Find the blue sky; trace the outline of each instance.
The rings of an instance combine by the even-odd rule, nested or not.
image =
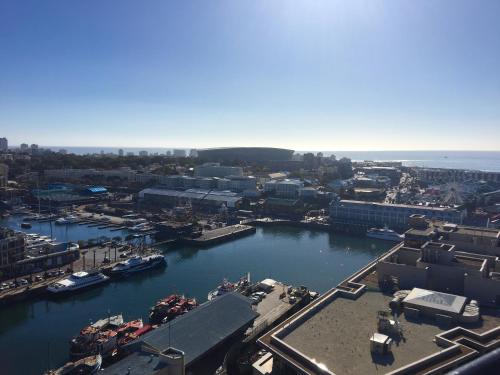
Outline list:
[[[384,150],[449,149],[500,150],[500,1],[434,1],[353,1],[275,0],[181,1],[31,0],[0,0],[0,136],[6,136],[11,144],[25,142],[45,145],[159,147],[207,147],[241,145],[280,146],[303,150]]]

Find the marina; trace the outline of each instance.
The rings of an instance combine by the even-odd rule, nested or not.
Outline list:
[[[221,279],[236,280],[250,271],[253,280],[262,280],[269,278],[282,281],[288,285],[307,285],[312,291],[324,292],[359,268],[390,248],[390,243],[371,239],[301,229],[284,226],[280,227],[258,228],[255,234],[233,241],[211,247],[209,251],[201,251],[195,247],[183,246],[165,253],[169,268],[154,269],[117,282],[113,282],[55,300],[32,300],[20,302],[14,305],[3,307],[0,313],[0,350],[10,353],[4,364],[8,374],[38,374],[50,368],[61,366],[67,362],[67,341],[91,320],[97,320],[108,314],[122,313],[126,320],[141,318],[147,320],[149,308],[154,302],[180,291],[202,303],[207,300],[207,293],[221,283]],[[32,355],[32,361],[23,361],[28,350]],[[81,229],[86,227],[74,226],[68,229]]]

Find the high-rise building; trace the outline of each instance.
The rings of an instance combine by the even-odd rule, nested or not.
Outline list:
[[[148,151],[142,150],[143,151],[139,151],[139,156],[144,157],[148,156]]]
[[[0,187],[3,187],[7,185],[8,177],[8,166],[4,164],[0,164]]]
[[[7,152],[8,150],[8,142],[7,138],[3,137],[5,138],[0,138],[0,152]]]
[[[173,152],[173,156],[176,157],[186,157],[186,150],[182,149],[174,149]]]
[[[29,149],[29,145],[25,143],[22,143],[20,146],[21,153],[22,152],[27,152]]]
[[[31,144],[30,149],[31,147],[31,153],[34,154],[38,153],[38,145],[36,144]]]
[[[123,149],[119,149],[118,151],[118,155],[121,157],[125,156],[124,155],[124,150]]]

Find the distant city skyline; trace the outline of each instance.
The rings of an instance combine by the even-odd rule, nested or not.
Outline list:
[[[77,0],[70,2],[4,0],[0,5],[0,88],[0,137],[7,137],[10,145],[38,143],[40,147],[197,148],[241,146],[266,146],[316,151],[405,150],[500,150],[500,22],[500,2],[495,0],[469,1],[383,1],[371,0],[337,1],[223,1],[203,2],[154,0],[145,4],[127,0],[102,2]]]

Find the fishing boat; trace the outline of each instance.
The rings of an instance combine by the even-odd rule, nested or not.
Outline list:
[[[125,276],[136,273],[148,270],[157,267],[161,266],[166,264],[166,260],[164,256],[160,254],[152,254],[154,255],[144,256],[137,255],[130,258],[125,261],[119,263],[113,267],[110,271],[111,275],[120,276]]]
[[[366,233],[367,237],[383,240],[389,241],[400,242],[404,240],[404,235],[401,235],[394,231],[390,229],[386,228],[381,229],[377,228],[371,228]]]
[[[107,282],[110,278],[97,270],[92,270],[88,272],[84,271],[76,272],[71,275],[52,284],[47,287],[47,291],[54,294],[58,294],[75,292],[79,290],[101,284]]]
[[[183,314],[197,307],[198,305],[196,299],[185,298],[184,296],[180,295],[173,294],[161,300],[160,300],[151,308],[149,318],[151,324],[160,324],[171,320],[178,316]]]
[[[209,292],[207,297],[209,301],[217,297],[233,291],[240,291],[245,287],[250,285],[250,274],[248,273],[247,275],[241,278],[238,282],[234,283],[228,281],[228,279],[224,278],[222,283],[215,289]]]
[[[78,336],[73,339],[70,344],[70,356],[73,358],[84,357],[90,355],[94,355],[98,354],[105,358],[111,357],[117,355],[121,346],[129,343],[146,333],[152,330],[154,327],[150,325],[144,325],[142,319],[138,319],[117,325],[107,325],[106,328],[97,329],[92,325],[83,329]]]
[[[89,325],[80,330],[79,335],[73,338],[70,342],[70,356],[73,358],[81,358],[94,353],[89,348],[98,340],[100,333],[118,328],[124,324],[123,317],[120,313],[119,315],[111,316],[101,319],[96,322]]]

